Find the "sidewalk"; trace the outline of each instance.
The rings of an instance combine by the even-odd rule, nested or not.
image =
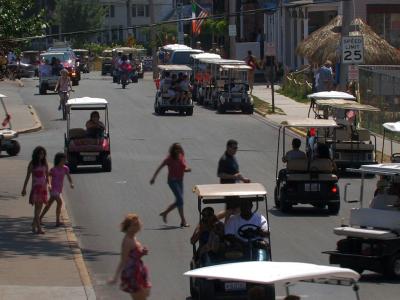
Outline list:
[[[17,81],[0,81],[0,94],[7,96],[4,100],[8,112],[11,116],[11,121],[12,129],[20,133],[27,133],[37,131],[41,129],[42,125],[33,107],[24,104],[23,100],[17,92],[19,88],[24,88],[19,86]],[[4,118],[4,112],[2,107],[0,107],[0,123]]]
[[[281,122],[290,118],[306,118],[308,114],[309,106],[310,105],[306,104],[300,103],[276,92],[275,93],[275,106],[278,107],[284,111],[285,115],[273,114],[267,115],[266,118],[271,121],[278,125],[282,123]],[[265,83],[261,85],[255,85],[253,91],[253,95],[268,103],[272,103],[271,88],[266,88]],[[383,139],[381,135],[377,135],[376,144],[377,152],[382,150]],[[386,137],[385,142],[384,153],[389,156],[391,155],[390,150],[390,141]],[[393,142],[393,153],[400,153],[400,143],[396,142]],[[373,143],[374,141],[373,137],[372,139]]]

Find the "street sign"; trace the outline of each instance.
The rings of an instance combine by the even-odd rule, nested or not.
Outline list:
[[[276,56],[276,48],[274,43],[272,42],[265,42],[264,47],[265,51],[264,51],[266,56]]]
[[[348,80],[351,81],[359,81],[359,69],[357,65],[349,65],[348,70]]]
[[[345,64],[360,64],[364,62],[364,44],[363,37],[361,36],[350,36],[348,37],[342,37],[342,63]]]
[[[233,37],[237,35],[236,26],[237,25],[229,25],[228,29],[229,33],[229,36]]]

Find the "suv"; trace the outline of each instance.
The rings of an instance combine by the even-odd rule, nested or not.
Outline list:
[[[70,48],[49,48],[49,49],[46,54],[52,57],[53,57],[57,58],[64,67],[66,69],[67,69],[72,82],[72,85],[78,85],[81,78],[81,76],[79,68],[77,68],[77,58],[72,49]]]

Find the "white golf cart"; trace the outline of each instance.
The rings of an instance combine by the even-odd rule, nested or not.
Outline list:
[[[163,115],[166,111],[171,110],[189,116],[193,115],[193,111],[194,107],[192,98],[191,91],[187,91],[186,99],[182,100],[178,100],[176,96],[172,97],[169,93],[169,89],[171,88],[171,84],[160,84],[157,87],[154,106],[154,110],[156,114]],[[191,75],[192,69],[185,65],[160,65],[158,66],[160,77],[160,82],[164,79],[166,74],[169,73],[170,79],[174,73],[177,77],[180,73],[181,74],[188,76],[188,82]]]
[[[68,99],[67,104],[67,130],[65,134],[65,153],[67,157],[68,166],[70,167],[71,172],[75,172],[79,165],[101,165],[104,172],[111,172],[112,165],[111,160],[109,122],[108,103],[106,99],[96,98],[85,97],[81,98]],[[97,130],[89,130],[82,128],[87,120],[90,118],[90,113],[96,111],[104,117],[104,127]],[[77,128],[71,126],[72,121],[79,122],[81,126]]]
[[[266,237],[261,237],[259,233],[261,228],[253,224],[244,224],[237,229],[237,234],[245,241],[240,248],[234,247],[224,240],[220,241],[221,246],[221,250],[216,253],[207,254],[209,258],[206,264],[199,253],[200,247],[197,243],[193,245],[193,257],[190,265],[191,269],[201,268],[205,265],[217,265],[223,263],[250,261],[271,261],[271,243],[270,236]],[[245,201],[251,201],[253,204],[253,212],[260,211],[266,218],[268,223],[267,192],[264,186],[258,183],[240,183],[236,184],[218,184],[196,185],[192,191],[197,195],[198,201],[199,220],[202,222],[201,215],[203,206],[219,206],[222,211],[227,207],[238,207]],[[251,285],[236,282],[200,279],[194,279],[190,281],[190,291],[193,298],[205,299],[210,300],[222,297],[239,297],[247,294],[247,290]],[[266,294],[274,296],[275,294],[274,288],[270,285],[266,289]],[[264,204],[265,206],[265,215],[264,212]]]
[[[387,137],[387,133],[390,132],[393,134],[399,134],[400,132],[400,123],[399,121],[397,122],[388,122],[383,124],[384,131],[383,132],[382,151],[381,151],[383,155],[384,151],[385,143],[385,138]],[[390,151],[391,155],[390,156],[391,162],[398,163],[400,163],[400,153],[394,153],[393,150],[393,140],[394,139],[390,138]],[[381,163],[383,160],[384,156],[382,155]]]
[[[200,280],[218,280],[228,282],[244,282],[256,288],[262,288],[268,285],[275,285],[275,290],[277,286],[283,286],[286,295],[293,294],[300,294],[304,299],[317,300],[328,300],[344,299],[349,300],[354,299],[359,300],[358,286],[359,274],[349,269],[305,263],[293,262],[254,261],[252,262],[240,262],[210,266],[188,271],[183,275]],[[275,297],[269,297],[266,294],[264,300],[275,300]],[[205,298],[204,299],[211,300],[211,298]],[[250,297],[245,299],[251,299]]]
[[[313,111],[316,117],[321,115],[321,111],[318,106],[316,102],[318,100],[349,100],[356,101],[356,98],[352,95],[348,93],[335,91],[326,91],[322,92],[319,92],[307,95],[307,97],[310,101],[310,105],[308,113],[308,117],[310,117],[311,110],[312,111]]]
[[[384,274],[389,277],[400,277],[400,200],[399,196],[400,186],[400,163],[386,163],[388,164],[364,165],[357,169],[353,169],[350,171],[361,173],[361,180],[360,199],[357,200],[347,201],[347,189],[350,184],[346,184],[345,191],[344,201],[352,203],[356,202],[360,202],[360,208],[353,208],[350,212],[349,224],[338,227],[333,230],[335,234],[345,238],[338,241],[336,250],[323,252],[330,255],[330,263],[353,269],[360,273],[365,270],[369,270]],[[377,189],[368,207],[364,203],[364,179],[367,174],[373,174],[380,175],[381,178],[377,185]]]
[[[287,212],[291,210],[293,205],[300,204],[310,204],[318,208],[324,208],[327,206],[330,214],[338,214],[340,207],[340,196],[338,184],[338,177],[334,173],[332,162],[329,158],[314,158],[314,148],[310,145],[313,137],[308,137],[306,143],[307,151],[307,158],[290,160],[287,162],[286,169],[280,169],[280,155],[285,156],[286,152],[286,134],[287,129],[312,129],[321,133],[330,131],[334,131],[339,127],[334,120],[316,119],[307,118],[303,119],[291,119],[283,122],[279,128],[278,145],[276,163],[276,185],[274,194],[275,198],[275,206],[283,212]],[[282,154],[280,151],[282,142]]]
[[[12,129],[11,121],[11,117],[7,110],[6,105],[5,107],[4,99],[8,97],[0,93],[0,101],[4,111],[5,117],[4,121],[2,123],[2,127],[0,130],[0,154],[2,150],[3,151],[6,151],[8,155],[12,156],[16,156],[19,152],[20,150],[20,146],[19,142],[15,140],[18,136],[18,133]]]

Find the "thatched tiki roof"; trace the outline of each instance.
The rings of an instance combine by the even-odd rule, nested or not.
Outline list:
[[[340,61],[341,51],[341,28],[342,20],[341,16],[337,16],[330,23],[314,32],[297,46],[297,54],[306,58],[312,63],[323,64],[326,60],[330,60],[334,63]],[[400,51],[392,46],[378,35],[368,26],[368,25],[358,18],[352,21],[358,31],[351,34],[352,35],[360,35],[364,37],[364,64],[379,65],[393,65],[400,64]]]

